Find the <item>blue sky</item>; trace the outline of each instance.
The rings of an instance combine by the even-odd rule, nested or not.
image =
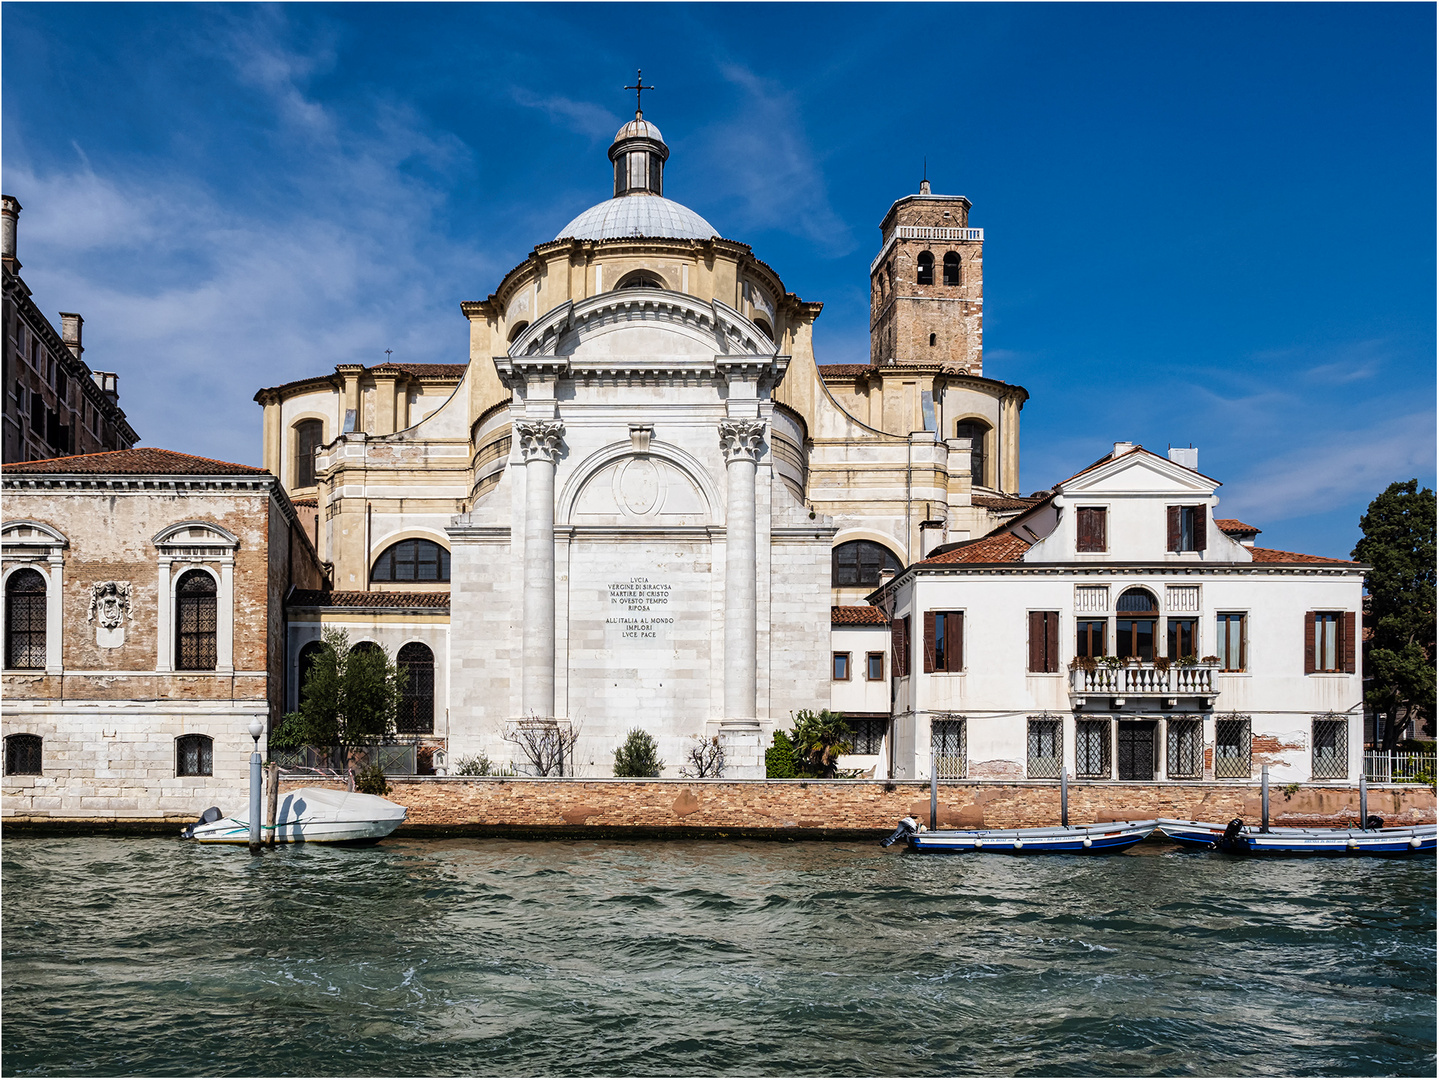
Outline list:
[[[672,146],[665,191],[756,251],[800,297],[826,303],[814,336],[820,363],[867,361],[868,267],[887,205],[917,188],[923,158],[936,192],[967,195],[986,238],[985,374],[1025,385],[1021,486],[1037,490],[1091,462],[1115,440],[1199,446],[1201,470],[1224,481],[1219,512],[1262,526],[1264,545],[1346,556],[1367,502],[1392,480],[1435,476],[1435,8],[1426,4],[1140,5],[82,5],[6,3],[3,7],[3,186],[23,203],[18,252],[38,304],[85,314],[87,361],[121,373],[122,402],[145,443],[251,464],[260,460],[258,388],[356,361],[463,362],[468,334],[458,303],[488,296],[503,274],[576,214],[610,194],[606,147],[634,101],[621,87],[644,67],[647,111]]]

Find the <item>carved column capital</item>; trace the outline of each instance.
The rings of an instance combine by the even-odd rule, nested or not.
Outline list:
[[[757,419],[724,419],[719,422],[720,445],[727,463],[738,460],[757,461],[763,449],[765,422]]]
[[[539,420],[515,420],[512,425],[514,433],[519,437],[523,461],[527,463],[532,460],[542,458],[552,463],[556,461],[561,449],[561,439],[564,429],[563,423],[559,421]]]

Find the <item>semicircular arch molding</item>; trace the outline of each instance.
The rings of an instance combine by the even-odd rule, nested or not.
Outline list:
[[[556,525],[573,525],[577,505],[589,485],[609,467],[626,460],[654,459],[665,463],[679,472],[693,484],[704,503],[703,514],[706,524],[723,524],[724,500],[702,463],[693,455],[677,446],[651,439],[647,454],[638,454],[630,441],[611,443],[594,452],[577,466],[562,489],[557,504]]]
[[[421,539],[433,542],[447,552],[451,551],[450,537],[441,530],[423,527],[411,527],[401,529],[377,539],[372,539],[369,570],[373,574],[376,561],[396,544],[411,539]]]
[[[872,529],[850,528],[837,532],[831,543],[832,550],[852,541],[865,540],[878,544],[888,550],[895,558],[901,567],[906,565],[902,552],[902,545],[892,536]]]
[[[570,356],[592,339],[645,325],[663,327],[688,340],[689,349],[696,356],[736,355],[775,356],[777,345],[746,316],[718,300],[706,301],[674,291],[644,287],[614,289],[577,302],[566,301],[538,318],[508,347],[508,357]]]

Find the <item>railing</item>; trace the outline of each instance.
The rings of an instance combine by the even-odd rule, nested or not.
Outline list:
[[[984,230],[979,228],[899,226],[893,231],[897,237],[907,239],[951,240],[960,241],[982,241]]]
[[[1371,752],[1364,754],[1364,768],[1367,779],[1377,783],[1433,782],[1436,775],[1436,754],[1390,751]]]
[[[1149,662],[1138,666],[1100,667],[1090,670],[1075,667],[1071,671],[1071,692],[1076,695],[1145,696],[1215,696],[1215,667],[1207,665],[1191,666],[1173,665],[1162,671]]]
[[[417,775],[421,749],[428,750],[432,767],[444,764],[444,747],[441,741],[427,738],[420,738],[410,741],[352,746],[344,753],[337,747],[322,747],[306,746],[288,750],[272,750],[270,756],[282,769],[344,773],[351,768],[358,772],[378,765],[386,775]]]

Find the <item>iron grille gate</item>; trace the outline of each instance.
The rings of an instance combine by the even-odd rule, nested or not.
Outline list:
[[[964,779],[967,775],[967,742],[965,717],[932,718],[931,726],[933,759],[935,764],[936,774],[939,779]]]
[[[1118,725],[1117,752],[1118,776],[1119,780],[1133,780],[1150,781],[1154,780],[1155,752],[1155,721],[1120,721]]]

